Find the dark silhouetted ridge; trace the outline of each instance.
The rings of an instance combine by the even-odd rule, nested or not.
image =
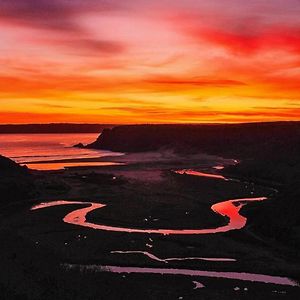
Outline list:
[[[214,125],[133,125],[119,126],[109,129],[104,129],[102,133],[94,143],[87,146],[93,148],[125,152],[133,152],[154,151],[163,148],[172,148],[179,151],[198,151],[213,154],[240,158],[251,157],[255,151],[255,156],[260,155],[264,155],[270,151],[273,156],[277,154],[284,157],[285,153],[293,156],[300,152],[300,122],[275,122],[271,123],[257,123]]]
[[[19,175],[23,175],[28,173],[27,168],[21,166],[12,160],[8,158],[1,155],[0,156],[0,170],[1,174],[0,176],[4,176],[8,174]]]
[[[84,124],[62,123],[53,123],[51,124],[27,124],[5,125],[0,125],[0,133],[97,133],[101,132],[105,128],[110,128],[114,126],[109,124]]]
[[[21,201],[30,198],[33,192],[34,188],[33,178],[26,167],[21,166],[15,162],[10,159],[0,155],[0,194],[1,196],[0,205],[8,205],[11,203]]]

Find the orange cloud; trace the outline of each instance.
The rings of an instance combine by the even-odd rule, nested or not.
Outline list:
[[[222,122],[299,120],[300,70],[300,8],[298,0],[274,1],[264,0],[247,2],[240,0],[216,1],[172,0],[154,1],[56,0],[51,1],[16,0],[12,1],[0,1],[0,37],[2,42],[0,52],[0,123],[61,122],[128,123]]]

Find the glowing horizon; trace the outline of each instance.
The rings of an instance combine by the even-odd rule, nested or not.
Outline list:
[[[38,0],[0,0],[0,37],[2,42],[0,48],[0,95],[1,99],[0,124],[37,123],[106,123],[113,124],[166,123],[231,123],[269,121],[300,120],[300,2],[296,0],[258,0],[247,2],[240,0],[221,1],[187,0],[130,0],[126,1],[108,0]]]

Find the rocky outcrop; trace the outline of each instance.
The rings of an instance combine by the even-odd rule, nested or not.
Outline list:
[[[85,148],[85,145],[83,143],[78,143],[72,146],[75,148],[79,148],[81,149]]]
[[[28,174],[28,170],[27,167],[23,167],[18,164],[12,160],[8,158],[1,155],[0,156],[0,176],[9,175],[23,175]]]
[[[0,192],[1,198],[0,205],[4,204],[8,204],[11,202],[19,201],[27,199],[31,196],[33,189],[33,180],[27,168],[28,167],[23,167],[18,164],[10,159],[0,155]]]

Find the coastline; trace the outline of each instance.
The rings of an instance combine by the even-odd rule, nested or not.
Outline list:
[[[61,268],[61,264],[82,265],[118,266],[123,270],[128,267],[145,268],[159,268],[165,266],[163,261],[154,261],[135,252],[143,251],[160,258],[181,258],[168,263],[170,268],[190,270],[260,274],[278,277],[287,277],[297,281],[300,267],[296,248],[267,237],[260,226],[269,227],[263,207],[278,205],[278,194],[274,195],[276,188],[282,195],[282,186],[271,180],[243,173],[236,169],[237,158],[225,159],[214,155],[183,153],[167,150],[133,153],[125,153],[120,156],[44,161],[38,163],[78,164],[83,163],[122,163],[122,165],[106,166],[76,166],[63,169],[46,171],[28,170],[35,181],[36,195],[28,200],[6,206],[2,212],[2,226],[0,232],[6,244],[5,248],[0,250],[1,262],[6,268],[14,269],[21,278],[23,271],[33,265],[37,268],[41,268],[39,274],[46,280],[54,274],[64,280],[70,276],[86,285],[90,284],[86,278],[101,282],[98,286],[105,288],[105,278],[112,282],[124,281],[123,293],[128,292],[128,286],[133,285],[137,277],[159,287],[157,292],[161,297],[165,291],[161,288],[164,284],[174,297],[176,289],[167,282],[172,281],[181,292],[185,291],[193,278],[189,279],[174,275],[164,276],[164,283],[160,286],[161,278],[154,274],[131,274],[123,278],[123,274],[108,274],[94,271],[82,272],[78,269],[68,270]],[[200,237],[183,235],[159,236],[154,233],[133,233],[105,231],[79,227],[75,224],[67,224],[62,221],[65,215],[80,208],[75,204],[68,207],[54,207],[33,213],[29,207],[40,202],[63,201],[79,201],[87,204],[91,202],[105,205],[103,209],[91,211],[86,217],[88,222],[118,227],[147,229],[164,228],[180,229],[209,228],[226,225],[227,219],[211,211],[211,206],[224,200],[269,196],[271,198],[265,203],[251,204],[241,207],[240,214],[248,219],[245,228],[228,232],[212,234],[205,234]],[[276,299],[275,291],[286,293],[289,299],[296,299],[299,292],[298,287],[281,287],[277,285],[231,280],[211,279],[202,277],[198,279],[205,285],[204,294],[218,296],[218,289],[229,296],[222,299],[232,299],[236,293],[235,288],[251,290],[248,297],[253,297],[256,288],[260,290],[262,298]],[[175,174],[173,170],[192,169],[204,173],[221,174],[223,176],[195,176]],[[213,257],[235,260],[230,262],[212,261]],[[187,257],[206,257],[210,260],[188,260]],[[18,259],[8,259],[11,248]],[[9,278],[17,291],[16,282],[12,274]],[[34,253],[34,259],[25,255],[20,249],[28,253]],[[235,180],[220,180],[228,175]],[[43,262],[46,252],[50,262]],[[0,288],[6,279],[0,277]],[[143,296],[144,289],[136,291]],[[19,249],[15,248],[17,242]]]

